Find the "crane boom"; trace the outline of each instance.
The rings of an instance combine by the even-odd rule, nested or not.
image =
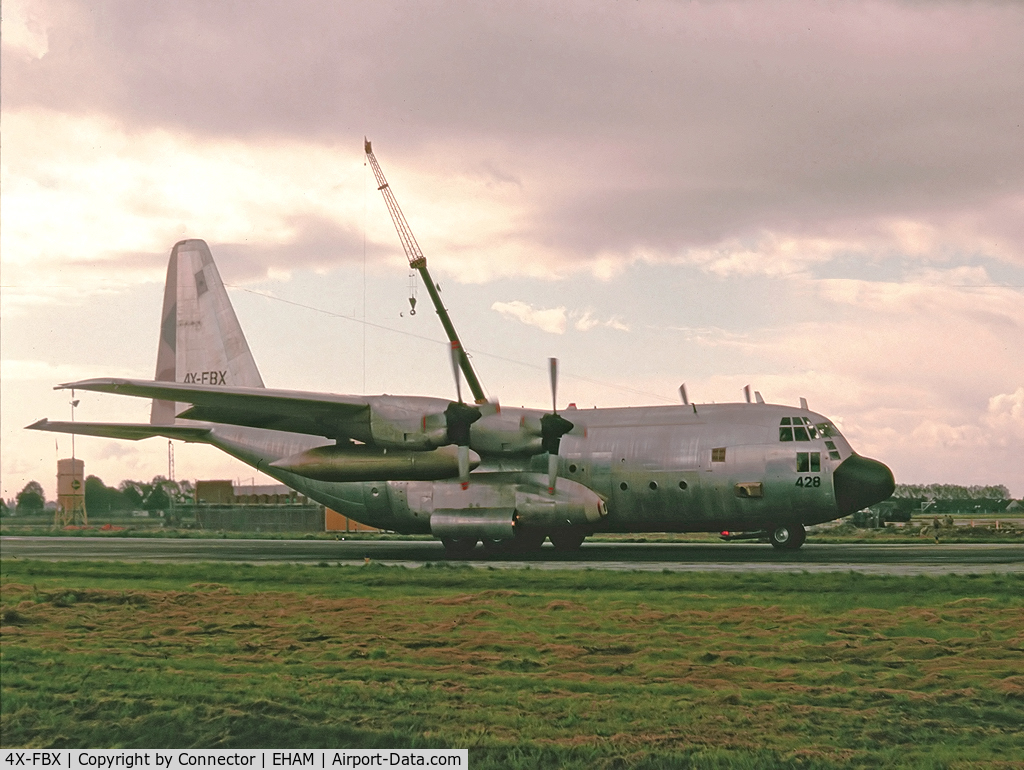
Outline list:
[[[487,403],[487,398],[458,336],[447,310],[442,303],[437,287],[427,269],[427,262],[411,229],[373,153],[370,140],[364,138],[364,150],[395,227],[397,231],[411,268],[417,270],[424,284],[452,347],[457,354],[459,366],[477,404]]]

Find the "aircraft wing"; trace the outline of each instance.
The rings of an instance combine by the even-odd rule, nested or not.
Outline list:
[[[131,440],[139,440],[157,436],[195,442],[204,442],[209,432],[209,428],[188,426],[154,425],[147,423],[100,423],[51,421],[45,418],[27,427],[26,429]]]
[[[370,400],[365,397],[248,387],[229,387],[158,381],[100,378],[58,385],[56,389],[74,389],[134,396],[190,404],[189,408],[176,416],[186,419],[307,434],[334,438],[351,438],[367,443],[372,443]],[[155,430],[160,426],[150,426]]]

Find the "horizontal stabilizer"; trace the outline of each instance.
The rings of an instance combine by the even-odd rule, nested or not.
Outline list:
[[[26,429],[130,440],[139,440],[159,436],[193,442],[205,442],[210,432],[210,428],[193,426],[155,425],[148,423],[100,423],[52,421],[45,418],[27,427]]]

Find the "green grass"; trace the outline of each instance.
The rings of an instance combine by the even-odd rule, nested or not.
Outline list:
[[[1024,577],[1014,574],[899,578],[855,574],[653,573],[510,571],[440,565],[414,570],[383,566],[191,565],[4,561],[0,563],[2,636],[2,746],[49,747],[470,747],[472,767],[775,768],[894,767],[960,768],[1021,766],[1024,750]]]

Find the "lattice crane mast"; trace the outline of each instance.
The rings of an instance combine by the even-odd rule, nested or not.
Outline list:
[[[442,302],[436,285],[428,272],[426,259],[373,153],[370,140],[364,139],[365,153],[400,239],[411,269],[418,271],[420,275],[451,344],[453,361],[457,362],[473,395],[475,402],[479,404],[487,403],[487,398],[464,349],[448,313]]]

